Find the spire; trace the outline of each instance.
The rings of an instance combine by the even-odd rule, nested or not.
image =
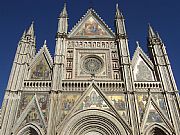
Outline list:
[[[61,13],[60,14],[60,18],[67,18],[68,17],[66,5],[66,1],[64,4],[64,7]]]
[[[34,20],[31,24],[31,25],[28,30],[26,34],[27,35],[32,35],[30,36],[34,37]]]
[[[120,12],[118,2],[116,5],[116,14],[115,18],[118,19],[122,19],[123,17],[122,13]]]
[[[64,4],[64,7],[61,13],[60,14],[59,18],[57,19],[59,19],[58,26],[58,32],[62,34],[62,33],[67,34],[68,26],[68,17],[66,5],[66,1]]]
[[[148,26],[148,37],[151,38],[156,37],[156,35],[153,29],[149,23]]]

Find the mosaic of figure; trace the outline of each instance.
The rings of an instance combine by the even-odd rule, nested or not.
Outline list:
[[[85,98],[82,104],[81,105],[80,109],[85,109],[94,108],[105,109],[109,109],[108,105],[107,105],[100,95],[94,90],[90,93],[89,94],[89,95],[85,97]]]
[[[139,113],[141,120],[143,117],[143,115],[145,111],[147,102],[148,100],[148,96],[146,95],[138,95],[137,98],[138,103]]]
[[[34,95],[32,94],[22,94],[20,103],[19,108],[18,117],[19,117],[29,103],[32,99]]]
[[[48,113],[49,99],[48,95],[37,95],[38,102],[42,112],[44,116],[45,121],[47,122],[48,118],[47,119]]]
[[[99,36],[97,37],[102,36],[107,36],[107,34],[99,25],[95,20],[93,17],[90,17],[85,23],[76,35],[77,36]]]
[[[112,103],[119,113],[123,118],[126,118],[126,114],[127,108],[126,110],[127,107],[126,106],[125,97],[123,96],[117,96],[111,95],[113,96],[109,96],[109,98],[112,102]]]
[[[37,80],[50,80],[51,78],[51,71],[47,62],[44,57],[31,69],[30,79]]]
[[[62,97],[62,118],[60,119],[63,119],[68,113],[70,111],[74,105],[76,101],[80,96],[79,94],[68,94],[67,96],[65,93]]]

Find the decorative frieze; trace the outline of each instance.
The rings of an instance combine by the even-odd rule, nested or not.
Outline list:
[[[113,41],[68,41],[67,46],[67,48],[87,48],[85,49],[92,48],[96,48],[107,49],[111,49],[116,48],[116,43]]]

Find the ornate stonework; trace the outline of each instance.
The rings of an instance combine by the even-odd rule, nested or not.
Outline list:
[[[54,58],[51,57],[45,41],[39,52],[36,52],[34,29],[33,22],[28,30],[23,35],[19,43],[16,54],[0,113],[0,135],[179,135],[180,131],[180,101],[178,92],[164,44],[158,35],[154,33],[153,29],[149,25],[148,34],[148,46],[150,59],[139,46],[139,43],[132,60],[130,58],[128,46],[128,38],[125,26],[124,18],[117,5],[115,20],[115,26],[116,34],[111,30],[93,9],[89,9],[85,15],[75,26],[69,33],[68,30],[68,20],[66,4],[59,17],[58,28]]]

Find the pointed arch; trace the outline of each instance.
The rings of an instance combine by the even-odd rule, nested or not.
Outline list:
[[[39,105],[38,101],[36,97],[36,95],[34,95],[34,96],[27,106],[26,106],[25,110],[24,110],[19,118],[18,118],[16,123],[15,124],[15,125],[12,130],[14,131],[12,132],[16,132],[17,131],[19,127],[24,126],[25,123],[35,122],[33,121],[35,121],[37,122],[36,123],[40,124],[43,128],[47,127],[43,114]],[[25,122],[24,124],[23,122],[25,121]],[[39,120],[37,121],[35,120]]]
[[[146,130],[145,135],[171,135],[172,133],[172,131],[171,131],[166,127],[160,124],[153,124],[149,126],[148,126]]]
[[[43,132],[40,128],[40,127],[33,123],[28,123],[27,125],[20,129],[18,133],[15,135],[43,135]]]
[[[118,120],[116,116],[109,112],[97,109],[92,109],[94,110],[84,110],[80,112],[76,113],[72,116],[70,117],[66,123],[66,124],[61,125],[61,127],[57,130],[57,134],[60,135],[82,135],[87,134],[93,132],[97,133],[97,132],[103,135],[105,134],[108,135],[129,135],[133,132],[128,128],[126,128],[126,127],[122,122]]]

